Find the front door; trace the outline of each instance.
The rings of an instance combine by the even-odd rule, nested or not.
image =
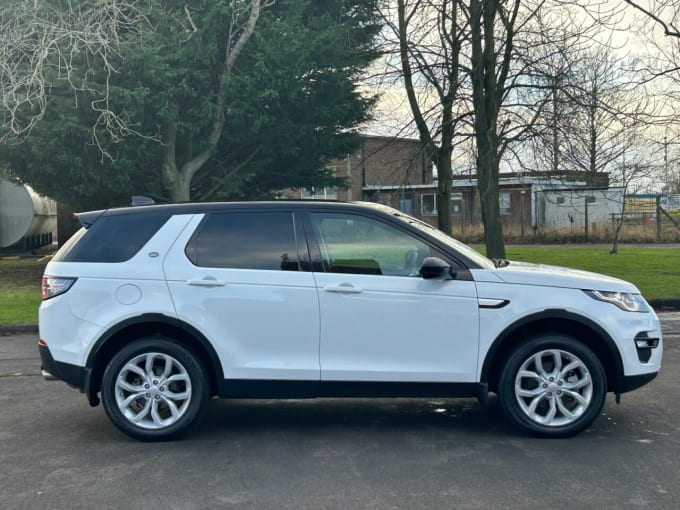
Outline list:
[[[424,241],[393,225],[372,217],[346,213],[320,212],[310,214],[311,229],[317,239],[324,269],[314,273],[320,301],[320,360],[322,381],[442,382],[474,382],[476,373],[478,352],[479,316],[476,290],[474,281],[458,280],[425,280],[417,273],[425,256],[442,255]]]

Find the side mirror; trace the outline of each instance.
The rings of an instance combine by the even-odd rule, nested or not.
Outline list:
[[[420,272],[421,277],[425,279],[441,279],[446,280],[453,279],[453,275],[451,271],[451,266],[443,260],[437,257],[428,257],[424,259]]]

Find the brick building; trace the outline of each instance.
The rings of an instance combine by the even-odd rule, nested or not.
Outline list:
[[[365,136],[358,150],[342,159],[330,161],[327,166],[334,169],[337,176],[346,177],[350,185],[347,189],[320,189],[291,191],[288,198],[354,200],[371,201],[386,204],[435,225],[437,221],[437,183],[432,164],[423,153],[419,140],[372,136]],[[540,227],[543,223],[545,191],[560,189],[586,189],[586,181],[583,173],[567,172],[556,176],[547,172],[527,174],[503,173],[499,181],[499,199],[502,220],[505,228],[521,230]],[[453,175],[450,206],[454,231],[481,224],[481,214],[476,175]],[[597,183],[598,188],[608,188],[608,174],[601,174]]]

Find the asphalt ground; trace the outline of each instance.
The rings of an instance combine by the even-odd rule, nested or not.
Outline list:
[[[504,419],[494,398],[486,411],[473,399],[417,400],[413,399],[276,401],[210,401],[205,415],[184,439],[167,443],[139,443],[119,433],[108,421],[101,407],[90,408],[82,394],[60,382],[48,382],[41,379],[35,334],[0,337],[0,509],[89,509],[93,508],[166,509],[232,508],[239,509],[360,509],[423,508],[586,509],[619,508],[680,509],[680,329],[680,313],[661,314],[665,335],[664,367],[658,378],[647,386],[624,395],[619,406],[610,395],[601,416],[590,429],[573,438],[558,440],[535,439],[515,430]]]

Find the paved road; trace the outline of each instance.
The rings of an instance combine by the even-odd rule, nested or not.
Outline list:
[[[34,335],[0,337],[0,509],[35,509],[119,508],[140,509],[269,508],[350,509],[427,508],[582,509],[621,508],[680,509],[680,342],[680,313],[662,315],[666,337],[664,368],[657,381],[623,397],[620,407],[610,397],[601,416],[590,430],[568,440],[541,440],[520,435],[504,421],[494,400],[489,412],[481,410],[475,400],[337,400],[266,402],[254,401],[211,401],[205,417],[184,441],[145,445],[122,436],[108,422],[101,407],[91,409],[80,394],[60,382],[48,383],[39,376]]]

